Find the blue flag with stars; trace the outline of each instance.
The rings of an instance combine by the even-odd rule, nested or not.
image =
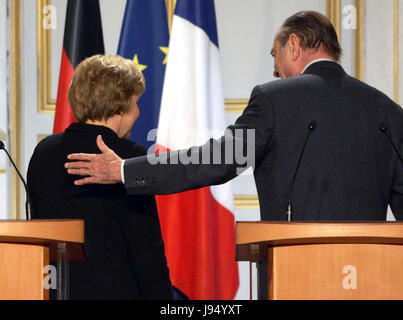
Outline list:
[[[130,139],[142,145],[148,150],[155,142],[155,135],[152,137],[154,141],[147,141],[147,136],[150,130],[157,129],[165,70],[167,59],[169,40],[169,34],[166,9],[165,0],[127,0],[118,49],[118,55],[134,61],[138,65],[144,76],[146,81],[146,89],[139,102],[140,116],[133,127]]]

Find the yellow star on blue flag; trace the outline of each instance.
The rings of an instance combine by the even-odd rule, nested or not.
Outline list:
[[[138,55],[136,53],[133,59],[133,62],[137,65],[140,70],[141,71],[145,70],[147,67],[147,65],[140,64],[138,59]]]
[[[162,64],[165,65],[167,63],[168,55],[168,49],[170,48],[166,47],[159,47],[159,48],[165,55],[165,57]]]

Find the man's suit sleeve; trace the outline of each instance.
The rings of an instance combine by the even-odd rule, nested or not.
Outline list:
[[[125,186],[129,194],[168,194],[177,193],[212,185],[222,184],[234,178],[249,167],[254,167],[267,151],[267,147],[271,138],[274,124],[273,107],[268,96],[259,85],[253,91],[248,106],[234,125],[228,127],[221,139],[211,139],[201,146],[192,147],[186,150],[175,151],[129,159],[125,161],[124,172]]]

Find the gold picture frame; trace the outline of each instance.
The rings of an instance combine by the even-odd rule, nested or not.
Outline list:
[[[55,113],[56,101],[52,96],[52,81],[50,80],[52,77],[52,65],[51,34],[51,30],[43,28],[42,23],[44,17],[43,8],[52,4],[51,0],[37,0],[37,49],[38,77],[37,81],[38,85],[38,113]]]
[[[354,4],[356,8],[357,12],[357,28],[355,32],[355,43],[354,54],[355,76],[356,78],[364,82],[364,0],[355,0]]]
[[[227,113],[242,113],[248,104],[248,99],[225,99],[225,109]]]
[[[335,29],[338,36],[340,42],[341,36],[341,0],[327,0],[326,3],[326,14],[329,19],[332,23]]]
[[[399,0],[394,0],[394,100],[398,105],[399,101],[399,22],[400,24],[399,17]]]
[[[11,144],[15,148],[11,148],[11,155],[15,162],[17,167],[21,167],[21,115],[21,106],[22,102],[21,91],[21,63],[22,28],[22,7],[21,0],[14,0],[7,3],[10,5],[11,13],[12,44],[11,51],[12,55],[11,60],[11,68],[12,76],[11,95],[12,99],[11,104],[12,111],[11,116],[11,125],[12,127],[10,140]],[[15,171],[11,171],[11,192],[12,196],[11,201],[11,215],[12,219],[20,219],[22,215],[21,197],[21,186],[18,175]]]
[[[259,200],[257,195],[234,195],[234,208],[237,209],[244,209],[242,210],[249,209],[260,209]]]

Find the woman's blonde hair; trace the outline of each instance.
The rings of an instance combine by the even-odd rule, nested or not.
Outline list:
[[[68,99],[71,107],[76,118],[79,122],[85,122],[88,120],[98,121],[105,120],[116,114],[129,112],[132,95],[140,96],[145,91],[145,80],[143,75],[139,69],[133,61],[119,56],[109,55],[96,55],[86,59],[79,64],[74,72],[71,84],[68,93]]]

